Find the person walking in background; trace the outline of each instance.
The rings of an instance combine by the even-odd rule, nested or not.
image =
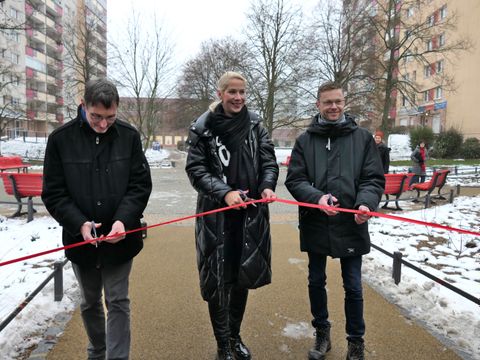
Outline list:
[[[426,162],[428,155],[426,145],[424,140],[419,143],[411,154],[411,159],[413,163],[412,172],[415,174],[410,181],[410,185],[420,182],[420,183],[425,182],[426,174]]]
[[[243,203],[251,199],[275,199],[275,189],[279,171],[275,156],[273,144],[257,115],[246,108],[246,80],[241,74],[229,71],[222,75],[218,81],[217,94],[220,100],[210,105],[209,109],[194,122],[189,131],[186,171],[192,185],[198,193],[197,212],[202,212]],[[268,204],[260,203],[202,217],[196,219],[195,233],[201,293],[204,300],[208,302],[210,318],[217,344],[217,360],[250,359],[251,355],[240,336],[240,329],[247,302],[248,290],[260,287],[271,282],[271,246]]]
[[[353,117],[344,112],[345,100],[342,88],[331,81],[319,86],[316,105],[319,111],[306,131],[298,137],[293,148],[285,184],[288,190],[297,201],[331,207],[323,210],[299,207],[300,251],[308,252],[309,262],[308,285],[311,311],[313,318],[312,324],[316,330],[315,346],[308,352],[308,358],[312,360],[324,359],[326,354],[331,348],[329,313],[327,303],[326,278],[326,268],[327,256],[340,259],[345,295],[345,310],[348,347],[347,360],[357,360],[364,359],[364,342],[365,326],[363,314],[363,294],[361,278],[362,256],[370,251],[370,239],[368,229],[368,215],[337,212],[334,208],[339,207],[364,211],[376,211],[382,195],[385,182],[384,173],[377,149],[373,138],[367,130],[357,126]]]
[[[382,163],[383,168],[384,170],[384,174],[388,174],[389,172],[390,156],[390,148],[386,146],[384,142],[383,143],[384,133],[381,131],[376,131],[374,136],[375,142],[377,146]]]
[[[45,154],[42,199],[48,211],[63,227],[62,237],[64,246],[100,237],[97,242],[65,250],[66,257],[70,260],[81,291],[81,314],[89,341],[88,350],[88,359],[128,359],[130,348],[130,302],[128,296],[129,275],[132,267],[132,259],[141,251],[143,244],[141,231],[124,235],[125,231],[141,228],[140,220],[151,193],[152,184],[149,166],[143,152],[139,133],[130,125],[116,118],[119,97],[115,84],[105,79],[91,80],[86,84],[84,96],[76,118],[52,132],[49,136]],[[105,325],[104,304],[101,300],[104,292],[107,311],[107,320]],[[102,235],[110,238],[102,240]]]

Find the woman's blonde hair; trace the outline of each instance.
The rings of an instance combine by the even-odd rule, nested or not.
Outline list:
[[[217,82],[217,90],[221,92],[225,91],[227,89],[229,82],[233,79],[237,79],[243,81],[245,85],[247,84],[247,80],[240,73],[232,71],[227,71],[221,76]],[[217,105],[221,103],[221,100],[217,100],[210,104],[209,109],[209,110],[213,112]]]

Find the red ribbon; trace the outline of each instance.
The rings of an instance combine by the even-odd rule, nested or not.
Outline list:
[[[469,235],[480,236],[480,232],[473,231],[465,229],[451,227],[434,223],[397,216],[393,215],[370,211],[364,211],[327,206],[300,202],[278,198],[273,200],[263,199],[249,201],[244,203],[220,208],[163,222],[152,225],[139,228],[110,236],[100,238],[102,241],[131,233],[179,222],[186,220],[237,208],[256,203],[278,202],[287,204],[319,209],[323,209],[354,214],[368,215],[372,217],[376,217],[411,223],[445,230]],[[11,264],[27,260],[59,251],[69,249],[99,241],[99,238],[84,241],[53,249],[2,262],[0,262],[0,267]]]

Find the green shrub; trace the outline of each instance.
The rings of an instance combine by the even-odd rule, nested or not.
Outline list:
[[[430,127],[424,127],[420,126],[418,127],[412,128],[410,131],[410,144],[411,150],[415,150],[416,146],[420,144],[420,142],[424,141],[428,148],[432,145],[434,137],[434,133]]]
[[[435,140],[431,156],[438,158],[452,158],[459,155],[463,141],[463,136],[457,129],[451,128],[445,132],[439,134]]]
[[[480,157],[480,141],[476,138],[469,138],[464,141],[464,142],[461,148],[460,153],[461,156],[466,159],[479,159]]]

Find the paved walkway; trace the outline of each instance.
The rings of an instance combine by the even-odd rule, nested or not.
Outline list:
[[[150,230],[145,244],[145,248],[135,260],[131,281],[132,321],[132,340],[131,359],[165,360],[176,359],[215,359],[215,343],[209,321],[206,303],[201,299],[195,262],[195,249],[192,226],[188,224],[183,226],[170,226]],[[310,320],[307,290],[307,263],[305,254],[299,251],[297,230],[294,224],[276,224],[272,225],[273,249],[273,284],[251,292],[243,325],[242,337],[251,349],[255,359],[306,359],[306,355],[313,342],[313,330],[310,326]],[[365,284],[365,315],[367,327],[366,344],[366,358],[387,360],[398,359],[419,360],[428,359],[444,360],[460,359],[455,353],[448,349],[423,329],[404,317],[397,308],[389,303]],[[327,360],[346,359],[346,344],[344,332],[343,295],[338,261],[329,261],[329,301],[332,326],[333,346]],[[86,336],[77,310],[54,348],[47,356],[48,360],[73,360],[86,358]]]

